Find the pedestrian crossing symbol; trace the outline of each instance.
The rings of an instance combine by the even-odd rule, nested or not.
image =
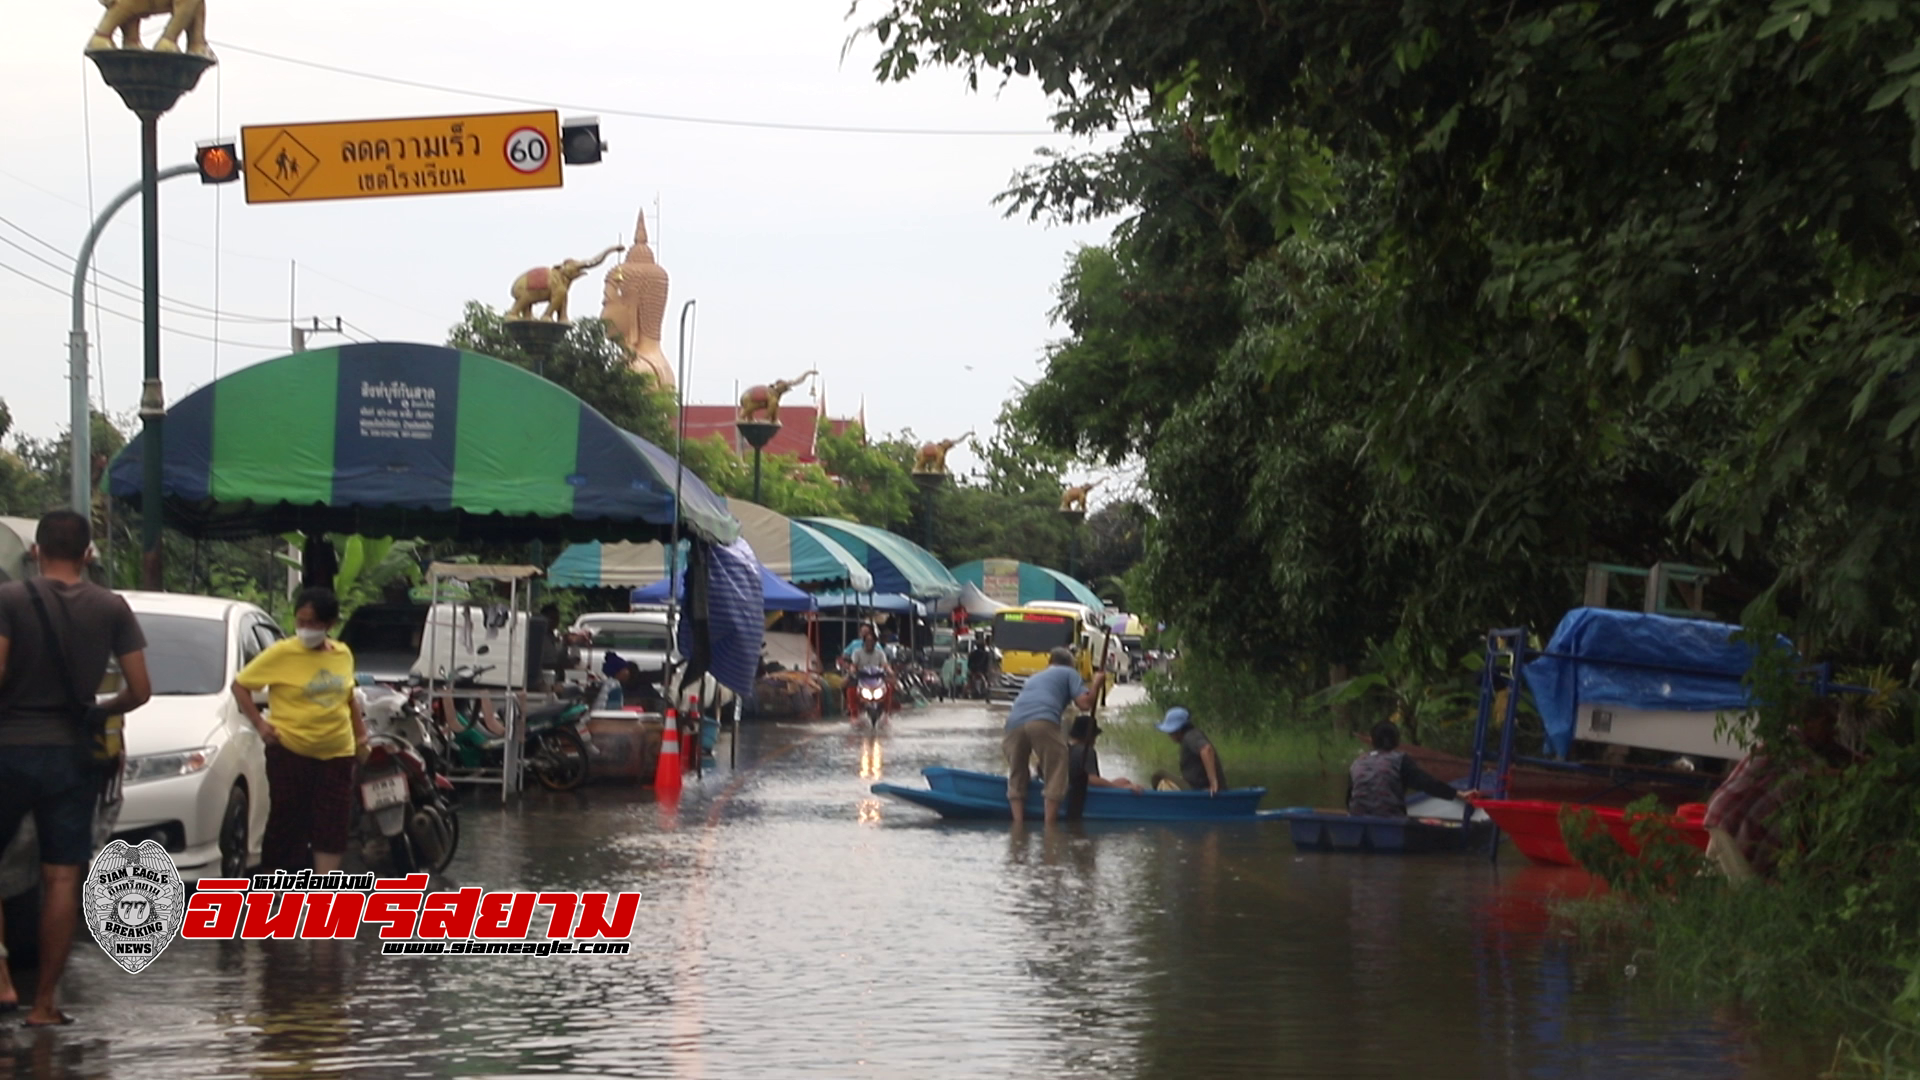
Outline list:
[[[281,192],[287,198],[293,198],[299,189],[320,165],[320,159],[288,131],[281,130],[268,142],[261,157],[249,164],[252,172]]]

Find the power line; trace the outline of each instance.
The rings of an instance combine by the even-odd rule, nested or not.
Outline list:
[[[73,267],[74,256],[0,214],[0,222],[64,259],[67,265],[61,266],[39,256],[5,237],[0,237],[0,243],[5,243],[40,261],[70,274]],[[276,316],[265,316],[231,312],[162,294],[163,302],[172,303],[181,307],[209,313],[202,318],[222,318],[245,322],[266,323],[281,323],[285,320]],[[96,273],[129,288],[142,289],[140,284],[94,267],[89,268]],[[181,311],[180,314],[193,315],[193,311]],[[125,298],[138,300],[139,296]]]
[[[282,351],[284,346],[227,340],[162,324],[162,332],[235,347],[274,351]],[[6,270],[34,284],[63,297],[69,296],[69,291],[63,287],[43,281],[20,269],[0,261],[0,269]],[[143,317],[131,314],[103,305],[97,305],[97,309],[133,323],[143,323]]]
[[[1061,132],[1029,130],[892,128],[782,122],[642,112],[602,106],[570,103],[446,86],[336,66],[267,52],[217,40],[218,47],[275,61],[327,72],[414,88],[523,105],[538,104],[555,108],[657,121],[729,127],[824,133],[905,136],[1007,137],[1062,137]]]
[[[21,252],[28,257],[64,274],[72,274],[71,263],[64,265],[47,258],[4,236],[0,236],[0,242]],[[162,308],[170,313],[190,318],[217,321],[220,316],[169,306],[172,302],[163,297]],[[139,295],[125,292],[95,283],[95,289],[112,296],[138,303],[144,299]],[[257,323],[268,322],[276,324],[284,320],[229,316],[239,321]],[[110,275],[104,275],[116,281],[123,280]]]

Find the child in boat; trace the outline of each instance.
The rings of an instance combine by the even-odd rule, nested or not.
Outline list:
[[[1348,812],[1356,816],[1397,817],[1406,814],[1406,794],[1410,788],[1437,798],[1451,800],[1475,797],[1476,791],[1460,792],[1424,771],[1406,754],[1398,750],[1399,729],[1392,721],[1381,721],[1369,732],[1373,748],[1350,765]]]
[[[1069,750],[1069,775],[1083,774],[1089,787],[1115,788],[1139,793],[1144,788],[1125,777],[1108,779],[1101,776],[1098,756],[1093,742],[1103,731],[1090,715],[1080,715],[1072,721]]]
[[[1163,773],[1155,773],[1152,785],[1158,790],[1206,790],[1216,795],[1227,787],[1223,766],[1212,743],[1192,722],[1188,708],[1176,706],[1168,710],[1157,729],[1180,745],[1180,776],[1178,780]]]

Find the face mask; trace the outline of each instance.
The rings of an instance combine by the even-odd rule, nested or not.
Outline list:
[[[327,631],[321,629],[307,628],[300,628],[295,632],[302,645],[310,649],[321,649],[328,639]]]

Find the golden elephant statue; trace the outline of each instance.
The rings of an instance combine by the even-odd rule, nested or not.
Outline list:
[[[1095,480],[1085,484],[1069,487],[1064,490],[1059,508],[1062,511],[1087,512],[1087,496],[1104,481]]]
[[[742,422],[752,422],[757,421],[778,424],[780,402],[784,394],[818,373],[813,368],[791,380],[777,380],[770,384],[749,387],[740,397],[737,419]]]
[[[534,268],[517,277],[512,286],[513,305],[504,315],[504,319],[530,319],[533,304],[543,302],[548,306],[541,318],[547,321],[564,322],[567,318],[567,301],[570,285],[612,254],[626,249],[617,245],[607,249],[589,261],[569,259],[555,266]]]
[[[961,437],[923,444],[917,451],[912,470],[916,474],[947,474],[946,455],[951,449],[972,436],[974,432],[970,431]]]
[[[211,59],[213,55],[206,39],[204,0],[100,0],[107,11],[87,45],[87,51],[111,50],[115,48],[112,38],[117,31],[122,39],[121,49],[140,49],[144,47],[138,33],[141,21],[148,16],[169,14],[168,22],[152,48],[158,52],[180,52],[179,38],[185,33],[187,53]]]

